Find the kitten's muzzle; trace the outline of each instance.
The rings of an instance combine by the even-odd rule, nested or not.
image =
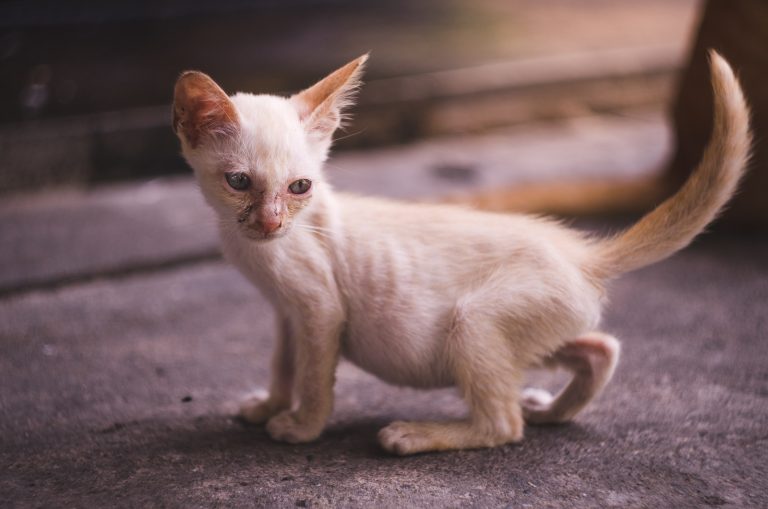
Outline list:
[[[243,211],[238,218],[237,222],[241,224],[247,221],[250,214],[254,206],[250,205],[243,210]]]
[[[283,225],[283,216],[275,207],[261,207],[254,210],[254,205],[249,205],[238,218],[238,223],[246,227],[251,233],[255,231],[259,233],[264,238],[268,238],[278,231]]]

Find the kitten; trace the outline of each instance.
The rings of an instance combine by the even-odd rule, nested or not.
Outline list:
[[[470,406],[470,418],[454,422],[394,422],[379,431],[379,441],[386,450],[399,454],[448,449],[487,447],[521,440],[525,423],[556,423],[570,420],[611,379],[619,354],[619,344],[614,337],[597,331],[607,283],[621,274],[661,260],[687,245],[716,215],[732,195],[745,168],[750,144],[747,107],[731,68],[717,53],[710,53],[716,112],[714,134],[698,168],[680,191],[626,231],[611,238],[593,238],[552,221],[523,215],[502,215],[446,206],[402,203],[335,193],[324,179],[323,164],[345,108],[351,104],[367,54],[347,64],[313,86],[289,98],[239,93],[228,97],[212,79],[199,72],[183,72],[175,86],[172,124],[206,199],[218,215],[224,255],[269,298],[277,311],[280,332],[272,363],[273,375],[268,398],[247,400],[240,409],[244,420],[265,424],[272,439],[294,443],[312,441],[320,435],[332,409],[335,371],[340,354],[389,383],[423,388],[457,386]],[[521,390],[523,371],[536,366],[565,367],[574,375],[557,397],[538,389]]]

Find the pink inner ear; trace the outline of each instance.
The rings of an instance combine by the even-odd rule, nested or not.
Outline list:
[[[298,96],[291,97],[291,99],[308,134],[322,138],[331,135],[338,127],[340,123],[341,115],[339,108],[335,106],[332,98],[327,100],[314,108],[304,101]]]
[[[174,130],[185,138],[192,148],[196,148],[206,137],[226,136],[236,133],[238,128],[238,117],[234,106],[222,89],[210,78],[205,74],[193,71],[184,73],[177,82],[175,89],[173,113],[173,124]]]
[[[359,76],[363,65],[367,58],[366,54],[340,68],[316,84],[292,97],[291,101],[295,106],[302,121],[307,123],[308,129],[330,135],[338,126],[341,116],[341,110],[351,102],[351,96],[359,84]]]

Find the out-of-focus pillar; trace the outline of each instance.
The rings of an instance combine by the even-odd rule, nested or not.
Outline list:
[[[709,138],[712,125],[712,91],[707,85],[709,76],[706,52],[712,47],[724,56],[736,70],[752,108],[754,136],[754,154],[746,180],[724,216],[723,220],[768,229],[768,0],[707,0],[703,5],[700,27],[694,41],[689,61],[682,76],[672,111],[676,138],[676,150],[670,163],[667,176],[669,184],[675,189],[685,180],[697,163]]]

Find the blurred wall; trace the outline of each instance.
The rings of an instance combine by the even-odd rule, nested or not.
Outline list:
[[[339,148],[408,142],[423,136],[472,132],[505,124],[609,110],[623,105],[658,104],[666,98],[697,0],[472,0],[369,0],[266,0],[108,1],[5,0],[0,9],[0,192],[144,177],[189,171],[178,156],[178,145],[168,127],[168,107],[173,83],[181,70],[192,68],[208,72],[228,91],[290,93],[308,85],[342,63],[370,50],[372,57],[355,117],[360,120],[340,139]],[[624,47],[646,49],[650,59],[600,54]],[[572,54],[582,55],[581,60],[562,59]],[[585,71],[574,74],[574,61]],[[610,60],[619,66],[599,67]]]

